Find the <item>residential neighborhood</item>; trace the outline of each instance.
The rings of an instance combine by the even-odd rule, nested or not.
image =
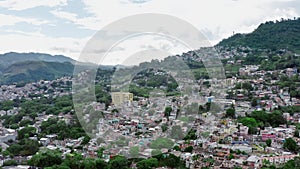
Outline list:
[[[173,155],[181,159],[186,168],[260,168],[264,166],[278,166],[283,165],[289,161],[299,157],[300,137],[299,133],[300,121],[300,99],[291,92],[290,88],[280,84],[280,79],[271,77],[275,74],[299,79],[300,75],[296,67],[272,71],[261,70],[259,65],[241,65],[244,60],[234,61],[227,53],[227,65],[240,65],[237,74],[222,80],[212,79],[197,79],[193,88],[199,90],[199,96],[178,95],[166,96],[163,90],[167,88],[162,86],[151,92],[150,97],[137,96],[129,92],[110,92],[112,100],[110,104],[94,101],[83,105],[83,111],[80,117],[69,103],[61,103],[62,107],[71,106],[65,110],[58,109],[54,111],[49,108],[36,113],[23,116],[13,124],[10,118],[22,113],[25,106],[16,102],[33,102],[43,99],[55,99],[46,106],[57,105],[56,99],[64,98],[66,102],[71,102],[72,86],[72,77],[65,77],[50,81],[43,80],[33,83],[4,85],[0,85],[1,109],[0,113],[2,121],[0,128],[0,141],[2,150],[1,157],[1,166],[13,161],[19,165],[31,166],[27,163],[37,153],[42,151],[59,151],[64,159],[74,153],[81,154],[83,158],[100,158],[108,162],[115,156],[122,155],[128,158],[142,158],[147,159],[160,154]],[[76,137],[68,136],[55,129],[61,125],[66,126],[79,125],[74,122],[76,118],[87,134],[80,134]],[[22,147],[21,141],[22,137],[26,140],[36,141],[38,145],[33,153],[20,151],[13,148],[15,143]],[[214,85],[208,84],[226,84],[225,93],[214,97]],[[132,163],[132,168],[136,168],[136,163]],[[99,148],[103,149],[100,157]],[[184,86],[177,86],[178,90]]]

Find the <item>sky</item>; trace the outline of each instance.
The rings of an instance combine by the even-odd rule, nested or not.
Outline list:
[[[299,0],[25,0],[0,0],[0,53],[12,52],[37,52],[53,54],[61,54],[76,59],[79,57],[86,44],[97,32],[107,25],[124,17],[137,14],[150,13],[166,14],[177,17],[188,22],[197,28],[208,39],[211,44],[215,44],[224,38],[230,37],[233,33],[248,33],[252,31],[261,23],[272,20],[279,20],[282,18],[290,18],[299,17],[300,11],[300,4]]]

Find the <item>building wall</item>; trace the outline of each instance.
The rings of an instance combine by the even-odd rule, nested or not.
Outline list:
[[[124,103],[125,102],[129,101],[133,101],[133,94],[128,92],[113,92],[111,93],[112,99],[112,103],[115,105],[120,105]]]
[[[7,142],[9,140],[16,140],[16,135],[12,134],[7,134],[3,136],[0,136],[0,142]]]

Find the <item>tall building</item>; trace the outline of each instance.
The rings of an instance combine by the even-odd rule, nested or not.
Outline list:
[[[133,100],[133,94],[128,92],[113,92],[111,93],[112,99],[112,103],[115,105],[120,105],[126,102],[132,102]]]

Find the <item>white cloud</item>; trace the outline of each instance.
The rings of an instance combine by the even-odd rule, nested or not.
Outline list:
[[[34,25],[40,25],[48,23],[47,21],[35,19],[36,18],[27,18],[19,17],[11,15],[0,14],[0,18],[1,22],[0,23],[0,27],[3,26],[12,26],[16,24],[16,23],[23,22],[28,23]]]
[[[79,57],[81,50],[87,42],[88,38],[83,39],[67,38],[54,38],[48,37],[39,33],[40,32],[31,33],[17,32],[14,34],[0,35],[0,40],[1,38],[0,44],[1,48],[0,49],[0,53],[4,53],[12,51],[17,52],[37,52],[53,54],[62,54],[74,58],[72,59],[76,59]]]
[[[77,20],[77,14],[63,11],[55,10],[51,11],[50,11],[54,16],[65,19],[72,21],[72,22]]]
[[[40,6],[50,6],[48,7],[62,6],[67,4],[67,0],[3,0],[5,1],[0,1],[0,6],[6,8],[10,10],[23,10],[32,8]]]
[[[158,0],[153,0],[146,3],[128,3],[124,4],[119,0],[112,0],[108,3],[104,0],[100,0],[96,1],[92,0],[83,0],[86,6],[86,11],[92,13],[102,20],[101,26],[104,26],[118,19],[135,14],[146,13],[160,13],[175,16],[185,20],[194,25],[200,30],[207,29],[216,34],[210,38],[211,41],[218,41],[232,34],[233,31],[243,33],[252,31],[259,24],[268,20],[280,19],[281,17],[286,18],[290,18],[298,15],[294,8],[284,9],[274,8],[273,3],[276,2],[289,2],[294,0],[239,0],[235,1],[231,0],[187,0],[183,1],[165,0],[164,1]],[[154,21],[144,21],[147,22],[156,22]]]
[[[50,11],[53,15],[59,18],[65,19],[75,24],[81,26],[78,28],[83,28],[93,30],[99,30],[101,28],[101,24],[100,20],[96,17],[87,17],[79,18],[77,14],[69,12],[58,10],[52,10],[54,11]]]
[[[120,0],[120,2],[125,3],[131,3],[140,4],[145,3],[149,1],[152,1],[150,0]]]

